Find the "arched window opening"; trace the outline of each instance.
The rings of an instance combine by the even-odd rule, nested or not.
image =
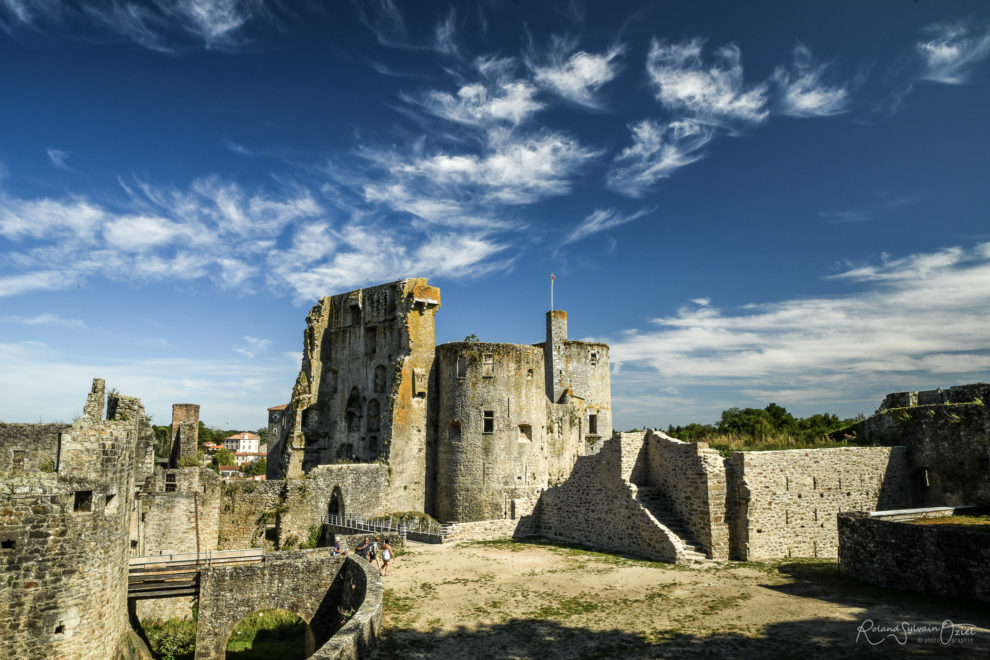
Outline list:
[[[382,365],[375,366],[374,379],[374,393],[384,393],[386,385],[386,368]]]

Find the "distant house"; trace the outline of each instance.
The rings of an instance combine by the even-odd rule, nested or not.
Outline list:
[[[240,471],[239,467],[231,466],[219,466],[219,473],[222,479],[228,480],[234,478],[243,478],[244,474]]]
[[[249,432],[240,432],[223,439],[223,443],[225,448],[235,454],[240,453],[255,453],[259,452],[260,438],[257,434]]]
[[[236,465],[240,467],[250,465],[263,458],[266,458],[267,454],[263,452],[234,452],[233,454]]]
[[[211,455],[215,453],[219,450],[224,448],[224,445],[220,443],[206,442],[204,445],[204,449],[206,453]]]

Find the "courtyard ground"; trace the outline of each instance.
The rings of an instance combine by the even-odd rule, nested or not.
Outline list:
[[[990,606],[868,586],[839,576],[834,560],[786,560],[753,563],[717,562],[680,566],[632,559],[539,540],[516,542],[507,540],[438,545],[408,543],[385,582],[385,628],[375,658],[503,658],[564,659],[690,657],[756,658],[803,658],[867,656],[990,657]]]

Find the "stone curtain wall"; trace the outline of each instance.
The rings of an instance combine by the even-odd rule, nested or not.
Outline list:
[[[910,505],[910,489],[907,450],[903,447],[846,447],[822,449],[744,452],[735,452],[730,459],[730,505],[735,507],[732,517],[733,555],[744,560],[789,557],[835,557],[838,551],[837,514],[847,511],[869,511],[902,508]]]
[[[912,479],[913,499],[916,506],[963,505],[990,505],[990,412],[986,405],[990,400],[990,384],[975,384],[925,392],[902,392],[888,395],[878,412],[852,429],[861,441],[876,445],[903,445],[908,448]]]
[[[307,652],[316,658],[363,658],[371,649],[382,625],[382,585],[376,570],[367,562],[345,557],[331,557],[327,549],[268,554],[263,564],[211,567],[201,570],[196,652],[195,660],[211,660],[225,657],[225,647],[231,632],[241,619],[259,610],[284,609],[297,615],[308,624]]]
[[[678,543],[633,497],[633,486],[627,479],[642,447],[642,434],[619,434],[604,443],[599,453],[578,458],[570,478],[561,485],[546,490],[541,496],[534,513],[539,533],[548,537],[646,558],[672,562],[677,560]]]
[[[0,658],[58,657],[103,659],[116,657],[129,626],[126,600],[129,521],[132,513],[135,478],[142,479],[148,475],[135,474],[135,448],[139,420],[101,421],[103,381],[95,381],[85,409],[94,416],[84,416],[63,433],[59,472],[24,475],[0,474],[0,564],[4,567],[0,586]]]
[[[880,586],[990,602],[990,555],[987,551],[988,536],[985,531],[938,525],[915,525],[905,522],[894,522],[870,517],[865,513],[857,512],[838,515],[838,555],[840,573]]]
[[[0,472],[23,473],[32,473],[42,470],[54,471],[58,461],[59,437],[62,432],[67,432],[71,425],[54,423],[55,424],[0,424]]]
[[[333,494],[338,491],[343,501],[343,514],[352,513],[370,517],[386,513],[384,507],[389,477],[389,466],[379,463],[366,464],[336,465],[320,466],[311,471],[305,479],[254,482],[248,481],[224,483],[219,506],[219,549],[239,549],[263,546],[265,525],[273,527],[280,548],[296,547],[308,538],[311,527],[322,524],[327,516]]]
[[[533,516],[525,516],[519,519],[502,519],[450,524],[449,533],[444,540],[445,543],[473,540],[485,540],[532,537],[540,534]]]
[[[724,559],[729,558],[729,530],[726,521],[725,501],[726,493],[726,474],[723,459],[717,451],[710,449],[706,443],[688,443],[672,438],[661,432],[649,431],[645,438],[647,453],[646,484],[657,487],[669,502],[696,540],[702,544],[709,558]]]

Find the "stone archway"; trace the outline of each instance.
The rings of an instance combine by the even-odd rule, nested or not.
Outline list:
[[[289,614],[295,617],[298,622],[302,623],[304,628],[302,640],[294,639],[292,643],[302,641],[303,649],[296,648],[292,650],[293,654],[288,657],[299,657],[295,655],[299,650],[303,650],[303,657],[308,658],[315,652],[316,648],[315,638],[312,629],[307,622],[294,612],[283,609],[262,609],[251,613],[239,621],[237,621],[231,631],[225,644],[225,648],[230,646],[231,641],[237,632],[238,626],[254,615],[267,612],[274,613],[280,612]],[[256,648],[247,653],[256,656],[261,652]],[[231,652],[228,647],[225,654],[229,659],[231,656]],[[235,657],[241,653],[240,651],[233,652]]]
[[[200,570],[199,612],[195,656],[195,660],[223,660],[226,656],[226,644],[237,623],[254,612],[272,609],[285,610],[297,616],[307,624],[312,640],[312,648],[318,649],[329,642],[343,626],[358,627],[356,631],[345,639],[335,640],[336,645],[357,643],[357,637],[365,637],[381,626],[381,582],[366,564],[344,556],[331,557],[328,549],[311,550],[269,553],[262,563],[207,567]],[[369,612],[358,621],[341,620],[340,611]],[[370,587],[373,598],[378,600],[365,606]],[[353,648],[350,657],[360,657]]]
[[[329,515],[345,516],[345,510],[344,499],[341,490],[339,486],[335,486],[331,495],[328,506],[328,511]]]

